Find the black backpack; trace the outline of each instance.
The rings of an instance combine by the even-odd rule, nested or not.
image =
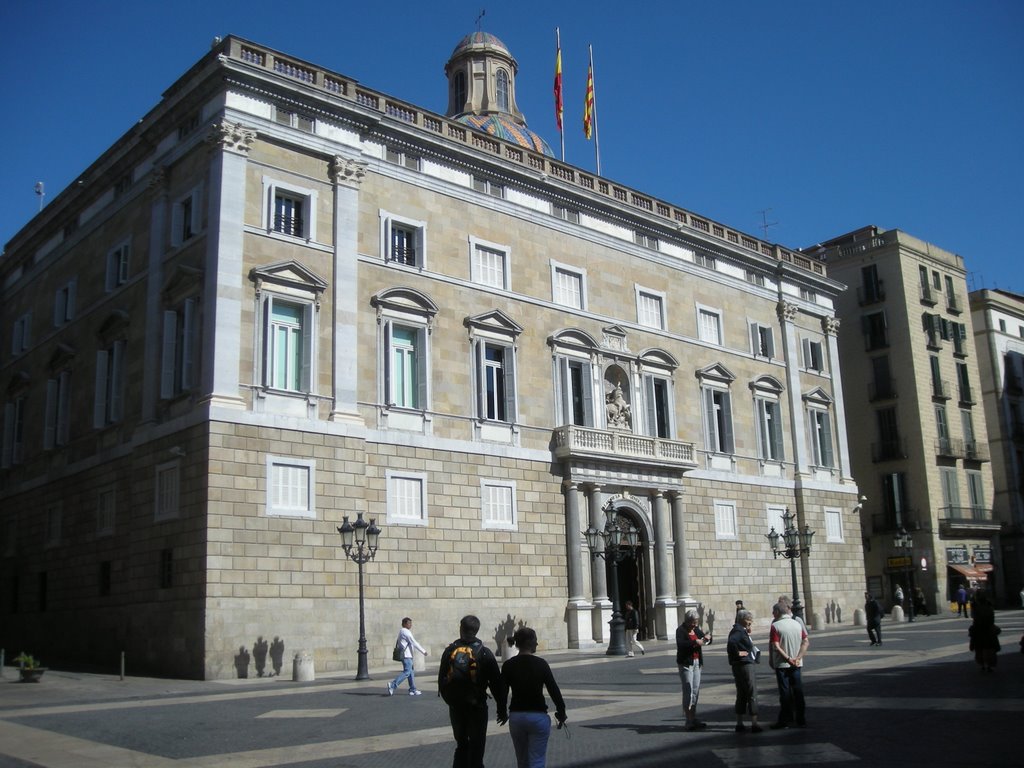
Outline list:
[[[482,693],[479,684],[479,668],[482,645],[479,640],[465,642],[460,639],[446,649],[447,669],[445,674],[440,680],[440,695],[446,703],[453,706],[462,705],[479,705]]]

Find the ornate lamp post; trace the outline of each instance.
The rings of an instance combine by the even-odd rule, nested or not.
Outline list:
[[[626,559],[634,556],[640,532],[627,521],[620,521],[610,501],[604,508],[605,522],[603,530],[598,530],[590,525],[584,533],[592,558],[601,558],[611,565],[611,581],[612,617],[609,623],[610,630],[609,641],[606,655],[626,655],[627,651],[625,639],[625,621],[621,614],[618,580],[618,563]]]
[[[809,555],[811,549],[814,533],[807,524],[802,532],[795,524],[796,514],[790,513],[788,506],[782,518],[785,527],[783,533],[776,532],[774,525],[766,536],[769,542],[774,558],[783,557],[790,561],[791,569],[793,600],[793,616],[803,619],[804,610],[798,594],[798,586],[796,560]]]
[[[363,565],[373,559],[378,548],[378,542],[381,531],[372,518],[368,523],[363,520],[363,512],[358,512],[355,524],[349,523],[349,516],[344,516],[342,525],[337,528],[342,540],[342,545],[346,555],[358,565],[359,615],[359,633],[358,660],[356,680],[369,680],[367,658],[368,653],[365,633]]]
[[[914,592],[911,583],[911,573],[913,557],[913,541],[912,536],[902,527],[894,534],[893,545],[898,553],[904,553],[906,561],[906,582],[907,610],[908,622],[914,622]]]

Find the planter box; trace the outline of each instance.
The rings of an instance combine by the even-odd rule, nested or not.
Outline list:
[[[36,667],[38,668],[26,669],[23,668],[19,669],[20,682],[38,682],[47,668]]]

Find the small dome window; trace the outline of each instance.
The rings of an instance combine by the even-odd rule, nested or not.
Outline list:
[[[499,69],[497,73],[496,96],[498,108],[503,111],[508,112],[510,103],[509,92],[509,76],[507,71],[503,69]]]

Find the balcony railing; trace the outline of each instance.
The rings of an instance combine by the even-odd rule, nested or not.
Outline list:
[[[920,301],[925,304],[929,305],[933,305],[936,303],[937,299],[935,291],[929,285],[920,285]]]
[[[882,441],[877,443],[872,443],[872,460],[876,463],[907,458],[904,440],[899,439]]]
[[[954,293],[946,293],[946,307],[949,312],[956,314],[960,314],[962,311],[962,304],[958,296]]]
[[[964,456],[967,460],[984,462],[990,460],[989,445],[976,441],[965,441],[964,446]]]
[[[876,283],[864,285],[857,288],[858,305],[865,306],[881,302],[885,299],[884,281],[878,280]]]
[[[940,519],[946,521],[954,523],[967,521],[972,522],[993,522],[993,515],[991,509],[978,506],[970,506],[966,507],[956,506],[948,506],[940,509]]]
[[[951,399],[951,393],[949,383],[946,381],[932,381],[932,398],[947,400]]]
[[[872,534],[877,535],[895,532],[901,528],[911,532],[921,530],[920,517],[917,510],[904,510],[898,522],[895,513],[891,512],[876,513],[872,515]]]
[[[896,378],[889,378],[873,382],[869,384],[869,400],[873,402],[881,400],[895,399],[897,397]]]
[[[961,458],[965,456],[963,441],[959,439],[951,438],[937,438],[935,441],[935,451],[938,457],[957,458]]]
[[[696,467],[694,444],[614,430],[608,430],[572,425],[558,428],[554,431],[553,442],[555,456],[560,459],[569,458],[602,458],[635,461],[645,461],[682,466]]]

